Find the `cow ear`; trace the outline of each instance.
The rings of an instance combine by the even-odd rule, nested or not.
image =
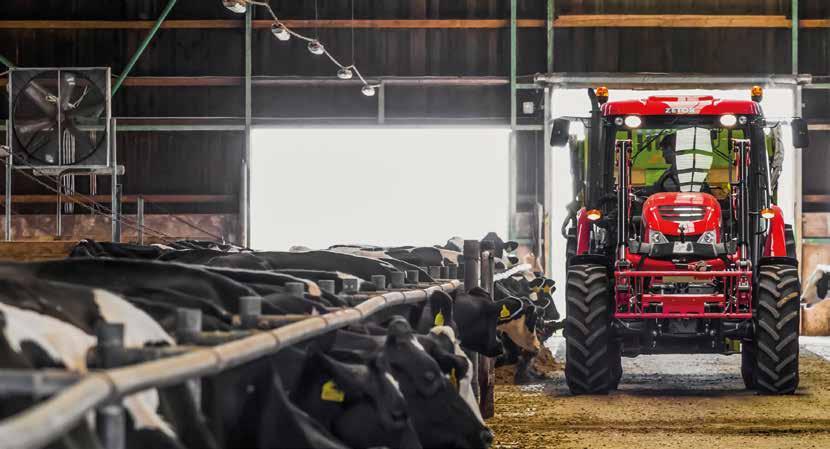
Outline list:
[[[387,344],[396,343],[400,341],[409,340],[412,338],[412,329],[407,320],[400,316],[394,316],[387,326],[388,335],[387,333]]]
[[[519,244],[515,241],[508,241],[504,243],[504,251],[509,253],[517,249]]]
[[[450,375],[451,379],[453,373],[455,375],[456,379],[454,383],[456,388],[458,388],[458,381],[465,377],[470,367],[470,363],[466,356],[453,356],[454,372]]]
[[[533,289],[539,288],[543,286],[546,279],[542,278],[538,278],[538,277],[530,281],[529,284],[530,288]]]
[[[440,291],[434,291],[430,297],[430,308],[432,312],[433,325],[450,325],[453,320],[453,309],[452,298],[446,292]],[[441,323],[439,324],[439,315],[440,313],[440,318]]]
[[[470,290],[469,290],[468,294],[473,295],[471,296],[485,297],[489,298],[491,296],[490,295],[487,291],[482,288],[477,286]]]
[[[495,309],[498,311],[498,319],[499,323],[505,323],[516,319],[522,312],[524,308],[524,304],[521,299],[514,297],[510,297],[497,301],[493,304]]]

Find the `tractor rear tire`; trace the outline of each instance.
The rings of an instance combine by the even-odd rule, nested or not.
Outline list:
[[[604,265],[584,264],[571,266],[568,271],[566,294],[566,315],[564,333],[566,340],[566,362],[565,370],[566,382],[572,394],[606,394],[612,387],[612,367],[620,362],[611,359],[620,358],[619,351],[611,351],[611,305],[608,274]]]
[[[755,309],[754,334],[755,363],[752,372],[754,388],[762,394],[793,394],[799,383],[799,366],[800,288],[797,268],[785,265],[766,265],[760,267]]]

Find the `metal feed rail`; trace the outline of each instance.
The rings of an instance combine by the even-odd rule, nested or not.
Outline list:
[[[180,355],[124,367],[93,372],[85,376],[78,382],[57,395],[14,416],[0,422],[0,441],[5,449],[31,449],[42,448],[66,433],[88,413],[126,396],[143,390],[179,384],[193,378],[208,376],[270,354],[290,345],[360,321],[388,307],[425,301],[435,290],[450,292],[455,290],[461,285],[461,281],[454,280],[440,285],[408,291],[394,291],[375,296],[352,308],[313,317],[272,330],[259,332],[251,336],[216,346],[199,349]]]

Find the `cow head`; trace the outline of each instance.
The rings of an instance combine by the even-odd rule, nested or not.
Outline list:
[[[414,448],[421,447],[408,415],[406,402],[399,389],[397,382],[382,359],[376,357],[365,363],[344,363],[322,353],[317,353],[310,356],[301,384],[292,396],[300,407],[329,428],[334,435],[350,447],[370,447],[381,446]]]
[[[498,302],[493,302],[488,293],[480,288],[476,287],[469,292],[459,292],[454,302],[454,318],[459,330],[459,336],[462,346],[466,349],[491,357],[497,357],[504,351],[498,337],[496,327],[504,304]]]
[[[536,307],[520,298],[513,297],[509,297],[498,301],[501,305],[499,316],[499,324],[497,329],[504,334],[519,347],[527,351],[535,353],[539,351],[541,346],[536,335],[536,327],[538,319],[538,311]]]
[[[388,328],[388,334],[382,355],[388,362],[394,376],[399,380],[401,388],[407,402],[409,412],[423,447],[462,448],[488,447],[492,441],[492,433],[478,419],[450,382],[442,373],[438,364],[426,351],[414,336],[411,328],[405,319],[398,317],[391,321]]]

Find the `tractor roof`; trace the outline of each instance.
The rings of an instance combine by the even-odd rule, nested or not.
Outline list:
[[[716,115],[731,114],[760,115],[762,112],[759,103],[747,100],[725,100],[717,99],[711,96],[651,96],[646,99],[634,100],[612,101],[602,105],[602,112],[604,116],[627,115]]]

